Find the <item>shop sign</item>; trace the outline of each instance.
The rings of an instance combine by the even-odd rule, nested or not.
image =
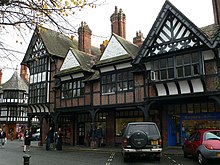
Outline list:
[[[220,113],[202,113],[198,114],[183,114],[182,116],[182,120],[202,120],[206,119],[215,120],[219,120],[220,118]]]

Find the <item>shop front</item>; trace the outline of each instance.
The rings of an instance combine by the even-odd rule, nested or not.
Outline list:
[[[181,144],[183,144],[184,137],[185,138],[186,138],[194,131],[200,129],[220,129],[220,113],[201,113],[199,114],[181,114],[180,120],[181,122],[180,128],[181,130]]]
[[[122,140],[122,136],[125,128],[129,122],[143,122],[144,120],[143,112],[140,110],[124,110],[122,111],[116,111],[115,126],[115,144],[118,145],[116,144],[121,144]]]
[[[189,134],[198,129],[220,129],[220,110],[216,103],[214,102],[204,102],[200,103],[176,104],[168,105],[164,106],[164,108],[167,112],[167,127],[168,133],[168,146],[172,146],[181,145],[183,144],[185,138],[189,136]]]

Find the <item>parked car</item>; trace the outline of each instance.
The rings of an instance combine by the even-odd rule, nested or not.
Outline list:
[[[36,141],[40,140],[40,129],[37,129],[35,134],[34,132],[32,135],[32,139]]]
[[[142,156],[152,157],[157,160],[159,161],[161,157],[162,147],[162,142],[160,133],[156,123],[152,122],[131,122],[133,123],[128,123],[127,127],[126,127],[123,135],[123,139],[121,151],[125,162],[129,159],[129,157],[133,155]]]
[[[196,130],[198,131],[194,131],[184,142],[183,147],[184,157],[188,157],[186,156],[191,155],[198,158],[198,164],[205,165],[208,159],[220,159],[220,130]]]

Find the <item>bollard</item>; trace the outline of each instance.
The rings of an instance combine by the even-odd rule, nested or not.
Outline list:
[[[30,161],[30,157],[32,156],[25,154],[23,157],[24,161],[24,165],[29,165]]]

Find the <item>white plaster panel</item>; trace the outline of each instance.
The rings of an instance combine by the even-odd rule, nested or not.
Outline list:
[[[173,82],[169,83],[167,83],[168,88],[169,92],[169,95],[174,95],[178,94],[178,91],[175,83]]]
[[[72,78],[74,79],[82,77],[84,77],[83,73],[79,73],[77,74],[72,74]]]
[[[61,81],[64,81],[72,79],[71,78],[69,75],[67,76],[61,77]]]
[[[30,75],[30,84],[34,83],[33,82],[33,75]]]
[[[42,80],[42,75],[41,77],[42,73],[38,73],[38,82],[41,82]]]
[[[180,87],[181,93],[182,94],[190,93],[190,89],[189,85],[187,81],[180,81],[178,82]]]
[[[116,65],[116,69],[121,69],[128,68],[132,67],[131,63],[124,63]]]
[[[128,54],[127,52],[118,41],[114,36],[112,36],[101,58],[100,61],[111,58],[123,55]]]
[[[158,96],[166,96],[167,94],[165,88],[163,84],[156,84],[156,87],[158,92]]]
[[[209,50],[207,51],[203,51],[202,53],[204,60],[209,60],[214,59],[215,56],[213,51]]]
[[[7,119],[7,117],[2,117],[1,116],[0,121],[6,121]]]
[[[42,75],[42,81],[46,81],[46,72],[43,72]]]
[[[102,73],[115,70],[113,66],[110,66],[106,67],[100,68],[100,70]]]
[[[198,92],[204,92],[204,89],[202,83],[200,79],[193,79],[195,80],[191,80],[191,81],[193,88],[193,92],[197,93]]]
[[[151,70],[151,63],[149,62],[145,63],[144,62],[146,69],[147,70]]]
[[[34,78],[33,82],[35,83],[38,82],[37,79],[37,74],[34,74]]]
[[[50,83],[48,81],[47,86],[47,102],[50,102]]]
[[[79,62],[78,61],[74,55],[72,51],[69,50],[69,51],[62,65],[60,70],[63,71],[61,70],[69,69],[75,67],[80,66]]]

